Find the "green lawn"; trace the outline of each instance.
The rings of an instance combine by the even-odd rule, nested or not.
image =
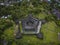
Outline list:
[[[43,25],[42,27],[42,31],[44,34],[44,41],[47,42],[56,42],[56,44],[58,40],[57,39],[57,33],[56,28],[56,24],[52,21],[53,22],[49,22]]]
[[[43,40],[37,38],[36,35],[21,35],[24,37],[22,39],[18,39],[15,41],[13,41],[12,45],[58,45],[58,40],[57,35],[58,29],[57,31],[58,27],[57,29],[55,22],[51,21],[52,22],[48,22],[44,24],[43,23],[41,30],[44,36]],[[5,39],[10,40],[14,40],[15,39],[14,36],[14,27],[12,27],[6,30],[5,31],[3,36],[5,36]],[[47,16],[46,15],[42,14],[40,16],[40,13],[37,17],[41,19],[43,19]],[[20,29],[22,30],[21,27]],[[20,24],[20,26],[21,26],[21,25]],[[16,42],[17,42],[17,43],[16,44]]]
[[[36,35],[22,35],[23,37],[22,39],[17,39],[16,42],[14,40],[13,42],[12,45],[16,45],[16,42],[17,42],[17,44],[20,44],[20,45],[40,45],[41,44],[42,45],[46,44],[46,45],[52,45],[48,43],[53,43],[54,45],[56,44],[57,45],[58,42],[58,39],[57,38],[56,24],[53,21],[52,22],[49,22],[43,25],[42,25],[42,29],[41,29],[44,35],[44,39],[42,40],[37,38]],[[14,39],[14,35],[13,34],[14,33],[14,30],[12,30],[12,28],[8,29],[4,33],[6,37],[5,37],[8,40]],[[54,43],[56,43],[54,44]]]

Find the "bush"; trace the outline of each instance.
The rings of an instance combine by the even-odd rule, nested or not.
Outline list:
[[[0,30],[4,30],[12,26],[13,24],[14,23],[9,20],[1,19],[0,22]]]

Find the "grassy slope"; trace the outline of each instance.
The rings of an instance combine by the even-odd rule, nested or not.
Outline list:
[[[56,26],[54,22],[50,22],[46,23],[46,24],[42,26],[42,31],[44,34],[44,35],[45,39],[44,37],[45,42],[57,42],[57,37]]]
[[[44,35],[44,39],[42,40],[38,39],[35,35],[23,35],[23,38],[18,40],[17,41],[18,44],[23,45],[41,45],[39,44],[43,45],[41,44],[45,45],[43,43],[55,42],[56,44],[58,42],[57,38],[56,25],[53,21],[51,22],[49,22],[43,25],[42,24],[42,29],[41,29]],[[8,36],[5,36],[10,39],[11,37],[13,40],[14,36],[13,38],[13,33],[14,31],[10,29],[7,30],[3,33]],[[42,18],[44,18],[46,16],[42,14],[43,15],[38,15]],[[14,41],[12,45],[16,45],[16,43]],[[47,45],[49,45],[48,43]]]

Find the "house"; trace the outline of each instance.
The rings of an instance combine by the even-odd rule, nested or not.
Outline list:
[[[58,39],[60,42],[60,33],[58,31]]]
[[[22,35],[21,34],[36,34],[37,37],[40,39],[43,39],[43,33],[41,32],[41,24],[42,24],[42,22],[46,22],[33,17],[31,14],[29,15],[27,17],[19,21],[17,20],[17,22],[16,22],[17,23],[15,28],[17,28],[15,30],[17,30],[15,31],[15,34],[14,34],[16,39],[22,38]],[[22,28],[22,30],[20,30],[20,23],[22,27],[21,28]],[[17,22],[18,22],[18,23]],[[17,31],[17,32],[16,32]]]
[[[10,15],[6,15],[8,16],[2,16],[1,18],[7,19],[8,18],[12,16]]]
[[[44,0],[42,1],[48,2],[52,1],[50,0]]]
[[[52,10],[53,14],[57,17],[57,20],[60,20],[60,14],[59,10],[55,9]]]
[[[13,3],[17,3],[23,0],[3,0],[5,1],[2,0],[0,3],[0,5],[2,5],[11,6],[9,5]]]
[[[21,23],[22,21],[22,33],[27,34],[38,34],[40,31],[42,22],[39,20],[33,17],[32,17],[31,13],[30,15],[27,15],[29,16],[23,19],[22,19]]]
[[[54,0],[59,3],[60,1],[60,0]]]

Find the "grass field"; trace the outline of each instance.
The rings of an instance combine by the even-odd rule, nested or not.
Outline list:
[[[57,32],[58,32],[56,25],[54,21],[50,21],[52,22],[48,22],[44,24],[43,23],[41,30],[44,36],[43,40],[37,38],[36,35],[21,35],[24,37],[22,39],[18,39],[15,41],[13,41],[12,45],[58,45],[59,40],[58,42]],[[14,39],[15,39],[13,33],[14,35],[14,29],[12,29],[15,27],[11,27],[13,28],[8,29],[4,32],[5,39],[9,40]],[[44,18],[44,16],[39,16],[42,18]],[[42,15],[43,15],[43,14],[42,13]]]

